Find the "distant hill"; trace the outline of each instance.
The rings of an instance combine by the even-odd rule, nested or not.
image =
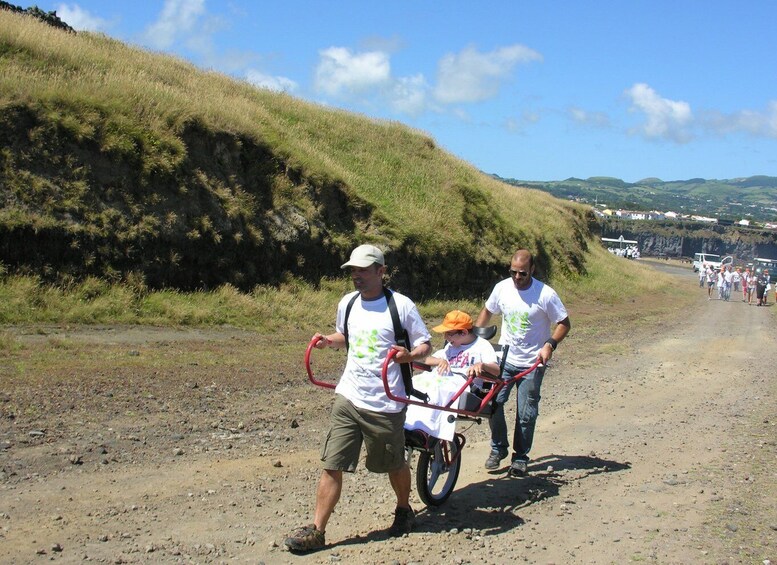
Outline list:
[[[736,220],[748,219],[760,222],[777,220],[777,177],[761,176],[723,180],[696,178],[687,180],[665,181],[655,178],[647,178],[635,183],[628,183],[613,177],[591,177],[587,179],[571,178],[561,181],[530,181],[511,179],[503,179],[495,175],[499,179],[512,185],[529,187],[547,192],[557,197],[615,209],[673,211],[685,214],[692,214]]]

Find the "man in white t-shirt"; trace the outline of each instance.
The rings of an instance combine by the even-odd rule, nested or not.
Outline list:
[[[716,272],[708,264],[706,272],[707,285],[708,289],[708,300],[711,300],[712,296],[712,289],[715,284],[716,278]]]
[[[383,364],[390,350],[398,350],[388,374],[389,386],[395,396],[406,395],[399,364],[425,359],[431,351],[431,337],[414,303],[408,297],[384,288],[383,279],[386,269],[383,253],[374,245],[362,245],[353,250],[349,261],[341,266],[349,270],[356,291],[342,298],[338,305],[335,332],[327,335],[315,333],[317,349],[329,347],[348,349],[346,366],[335,390],[335,399],[331,414],[331,426],[321,452],[323,470],[317,487],[314,523],[296,530],[283,542],[291,552],[304,552],[325,547],[325,528],[342,492],[343,472],[355,472],[363,442],[367,451],[366,466],[369,471],[387,473],[397,500],[394,522],[389,530],[391,536],[397,537],[410,532],[416,519],[409,503],[411,487],[411,473],[404,456],[404,427],[406,404],[389,399],[385,392],[381,374]],[[389,300],[395,305],[401,327],[408,332],[410,350],[397,344]]]
[[[510,277],[496,284],[477,319],[476,326],[487,326],[493,314],[502,314],[500,344],[510,346],[501,378],[506,380],[527,369],[539,358],[542,364],[518,381],[517,408],[510,473],[515,476],[522,476],[526,474],[538,411],[541,384],[547,364],[556,348],[569,332],[571,324],[567,311],[557,294],[552,288],[533,277],[535,268],[533,256],[528,250],[520,249],[512,257],[509,271]],[[484,466],[490,470],[499,469],[500,461],[507,457],[509,445],[503,405],[507,402],[513,385],[507,385],[497,395],[495,408],[489,423],[491,430],[491,452]]]
[[[740,287],[742,279],[741,267],[736,267],[732,274],[732,291],[736,293],[740,292]]]
[[[733,282],[733,274],[731,265],[727,265],[723,271],[723,284],[722,297],[724,301],[729,301],[730,297],[731,290]]]

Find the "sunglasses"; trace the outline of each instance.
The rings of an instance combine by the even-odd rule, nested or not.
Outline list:
[[[529,272],[525,271],[518,271],[510,269],[509,273],[511,277],[515,278],[516,276],[525,277],[529,275]]]

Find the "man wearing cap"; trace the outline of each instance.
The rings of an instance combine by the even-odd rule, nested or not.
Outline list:
[[[351,252],[350,260],[342,265],[341,269],[349,269],[356,292],[344,296],[338,304],[335,332],[327,335],[315,333],[317,349],[329,347],[348,350],[346,366],[335,390],[336,395],[331,414],[331,426],[321,452],[323,470],[317,487],[314,523],[293,533],[284,543],[290,551],[301,552],[319,549],[325,546],[325,528],[342,492],[343,472],[355,472],[363,442],[366,448],[366,468],[372,472],[387,473],[397,499],[394,521],[388,534],[397,537],[410,532],[416,519],[408,501],[411,488],[411,474],[404,457],[404,423],[407,404],[390,400],[386,395],[381,375],[384,361],[391,348],[398,350],[389,369],[388,379],[395,396],[404,395],[405,391],[399,364],[423,359],[429,354],[431,337],[414,303],[408,297],[396,292],[390,293],[402,326],[409,336],[411,350],[398,346],[383,280],[386,269],[383,252],[373,245],[360,245]]]
[[[510,276],[496,284],[477,319],[476,326],[486,326],[494,313],[502,315],[500,344],[509,346],[502,377],[506,380],[527,369],[539,358],[542,364],[518,382],[517,401],[517,410],[513,441],[513,452],[509,472],[516,477],[526,475],[540,398],[540,390],[545,369],[556,348],[569,332],[571,325],[566,309],[555,291],[549,286],[534,278],[534,258],[528,250],[520,249],[512,256],[509,270]],[[489,423],[491,430],[491,452],[485,463],[486,469],[493,470],[499,468],[500,461],[507,457],[509,445],[503,405],[508,399],[513,385],[508,385],[497,394],[496,405]]]

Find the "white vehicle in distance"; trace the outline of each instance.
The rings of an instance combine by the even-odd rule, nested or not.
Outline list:
[[[715,270],[719,269],[723,266],[734,262],[732,256],[727,256],[722,259],[720,255],[708,253],[695,253],[693,263],[693,271],[697,272],[705,265],[712,267]]]
[[[753,271],[759,276],[764,270],[768,270],[770,275],[770,282],[777,283],[777,259],[757,258],[753,258]]]

